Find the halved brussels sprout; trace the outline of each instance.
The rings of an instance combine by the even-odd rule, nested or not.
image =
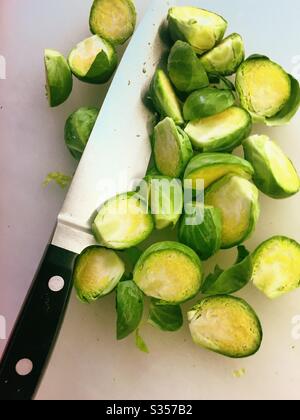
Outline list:
[[[168,71],[170,78],[174,85],[179,91],[188,93],[200,88],[207,87],[209,84],[208,76],[204,68],[196,54],[190,45],[185,42],[177,41],[171,50],[168,61]]]
[[[80,160],[90,136],[98,116],[100,109],[96,108],[84,107],[79,109],[70,115],[66,122],[65,127],[65,141],[68,148],[73,157],[77,160]]]
[[[69,56],[69,65],[74,75],[81,81],[93,84],[100,84],[105,83],[110,79],[116,68],[118,63],[117,55],[114,47],[105,40],[96,35],[86,39],[78,44],[72,51]]]
[[[212,12],[195,7],[173,7],[169,9],[168,20],[170,33],[174,41],[181,40],[189,43],[197,54],[202,54],[207,51],[212,49],[217,43],[221,41],[226,31],[228,25],[225,19],[218,15]]]
[[[236,78],[236,86],[242,106],[250,112],[257,121],[264,121],[277,115],[288,103],[292,93],[292,85],[290,77],[283,69],[283,68],[266,57],[254,55],[249,58],[239,67]]]
[[[92,302],[110,293],[117,285],[125,273],[125,265],[115,252],[98,246],[93,246],[86,249],[77,257],[73,274],[74,284],[79,299],[84,302]]]
[[[154,175],[156,176],[147,176],[145,179],[148,184],[149,198],[151,210],[155,223],[156,229],[161,230],[170,226],[175,227],[183,212],[183,193],[181,181],[178,179]]]
[[[203,279],[202,264],[196,253],[191,249],[184,245],[174,242],[161,242],[154,245],[147,249],[138,262],[134,271],[134,280],[139,288],[148,296],[161,300],[168,304],[175,305],[182,303],[191,299],[198,293],[202,285]]]
[[[152,99],[154,105],[159,114],[163,117],[169,117],[173,119],[177,125],[182,125],[184,122],[180,103],[177,97],[173,87],[169,79],[163,70],[159,69],[156,72],[152,81],[150,89],[150,95]]]
[[[299,108],[300,104],[300,86],[298,81],[293,76],[289,75],[291,82],[291,89],[292,89],[290,97],[288,101],[281,111],[273,117],[265,119],[268,126],[278,126],[288,124],[297,112]]]
[[[194,343],[206,349],[231,358],[244,358],[254,355],[259,349],[263,340],[262,326],[254,310],[244,300],[231,296],[221,295],[204,299],[197,305],[188,312],[188,318],[191,333]]]
[[[72,73],[66,60],[60,52],[46,48],[44,56],[45,67],[46,77],[46,92],[48,100],[50,107],[55,107],[60,105],[67,100],[71,93],[73,85]]]
[[[229,174],[211,186],[206,192],[205,200],[206,204],[220,209],[222,214],[222,249],[227,249],[243,243],[252,233],[255,229],[260,214],[259,197],[259,193],[255,185],[250,182],[246,179],[235,175]]]
[[[231,90],[223,90],[212,87],[207,87],[202,89],[201,89],[194,92],[188,97],[184,105],[183,111],[184,115],[184,119],[187,121],[197,120],[201,118],[209,117],[222,112],[231,107],[235,104],[235,97]]]
[[[91,10],[90,17],[90,28],[92,33],[96,34],[114,44],[124,44],[132,35],[135,29],[137,17],[134,1],[130,0],[94,0]]]
[[[201,203],[194,202],[189,205],[186,205],[186,212],[182,218],[179,230],[179,236],[180,242],[192,248],[199,256],[202,260],[206,260],[215,254],[220,250],[222,237],[222,219],[220,210],[209,206],[205,206]],[[198,216],[199,221],[196,220]]]
[[[245,52],[244,43],[242,37],[238,34],[234,33],[226,38],[219,44],[213,49],[200,57],[200,61],[208,73],[217,73],[224,76],[229,76],[234,74],[237,70],[245,58]]]
[[[180,127],[176,127],[175,123],[171,118],[167,117],[156,126],[154,130],[153,145],[154,155],[156,166],[160,173],[166,176],[178,178],[182,175],[188,163],[193,156],[193,149],[188,136]]]
[[[250,137],[243,143],[245,155],[245,158],[253,165],[255,172],[253,179],[256,186],[267,195],[273,198],[280,199],[286,198],[294,195],[300,191],[300,179],[292,163],[276,143],[270,140],[268,136],[262,135],[255,135]]]
[[[234,106],[218,114],[205,118],[189,122],[185,129],[185,131],[190,138],[192,143],[195,148],[204,152],[230,152],[240,145],[245,138],[248,137],[252,129],[252,122],[250,114],[246,110]]]
[[[254,172],[252,165],[248,162],[235,155],[219,153],[205,153],[197,155],[191,160],[186,169],[184,176],[185,180],[192,181],[194,190],[197,190],[197,181],[203,180],[205,189],[226,175],[230,174],[230,173],[238,175],[248,179],[251,179]]]
[[[133,193],[121,194],[107,201],[100,209],[92,225],[92,230],[96,239],[100,245],[110,248],[119,250],[126,249],[133,247],[144,241],[153,231],[154,225],[152,216],[148,214],[148,210],[146,204],[138,197],[136,193],[132,192]]]
[[[284,237],[276,236],[262,243],[253,254],[253,271],[252,280],[255,286],[266,295],[269,299],[275,299],[300,287],[300,244],[290,238]]]

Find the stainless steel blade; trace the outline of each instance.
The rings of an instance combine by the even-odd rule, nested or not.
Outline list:
[[[154,0],[134,35],[126,51],[118,69],[104,103],[84,154],[81,160],[73,181],[58,219],[57,227],[53,241],[54,245],[74,252],[79,253],[86,247],[95,243],[94,239],[90,231],[91,221],[100,205],[116,194],[132,190],[134,180],[144,178],[151,155],[151,150],[147,125],[150,116],[149,112],[142,103],[142,95],[148,89],[150,80],[161,57],[164,47],[159,35],[159,28],[165,19],[170,3],[166,0]]]

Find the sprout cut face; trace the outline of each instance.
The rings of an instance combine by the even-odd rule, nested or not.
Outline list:
[[[300,244],[290,238],[284,237],[273,237],[260,245],[253,255],[253,271],[252,280],[255,286],[266,295],[269,299],[275,299],[298,288],[300,285],[300,267],[299,263],[300,259]]]
[[[189,122],[185,129],[185,131],[190,138],[192,143],[195,148],[204,152],[230,152],[240,145],[245,138],[250,134],[252,127],[252,121],[248,112],[241,108],[237,107],[231,107],[221,113],[205,118]]]
[[[75,76],[82,81],[89,83],[96,84],[106,83],[111,77],[117,66],[117,56],[114,47],[105,40],[96,35],[86,39],[77,45],[75,49],[72,50],[69,57],[69,64],[72,71]]]
[[[147,296],[161,300],[172,305],[177,305],[193,298],[199,291],[202,285],[203,280],[202,265],[200,259],[194,251],[186,246],[175,242],[162,242],[151,246],[142,256],[135,267],[134,274],[134,280],[138,286]]]
[[[156,166],[160,173],[166,176],[177,178],[181,176],[193,155],[193,151],[191,143],[188,137],[184,131],[177,126],[171,118],[166,118],[157,125],[154,130],[154,154]]]
[[[192,186],[195,191],[197,188],[197,181],[204,181],[204,188],[207,189],[212,184],[228,174],[235,174],[250,180],[254,172],[252,165],[245,160],[235,155],[219,153],[204,153],[196,156],[191,160],[187,167],[184,175],[185,179],[192,182]]]
[[[132,35],[136,25],[136,11],[134,3],[132,0],[94,0],[90,15],[90,28],[92,33],[96,34],[114,44],[124,44]]]
[[[180,103],[177,97],[173,87],[168,77],[163,70],[158,69],[155,74],[150,88],[150,94],[154,105],[158,113],[163,117],[169,117],[173,119],[176,124],[180,125],[184,124],[181,107]]]
[[[263,119],[273,117],[282,110],[289,100],[292,91],[290,76],[277,64],[265,57],[252,56],[242,64],[237,72],[236,83],[237,90],[243,107],[256,117]]]
[[[134,247],[144,241],[153,231],[154,225],[152,216],[148,214],[147,206],[137,197],[135,193],[128,193],[119,195],[105,203],[101,208],[93,223],[92,228],[94,234],[99,244],[108,248],[117,249],[126,249]]]
[[[86,249],[77,258],[73,275],[75,288],[77,292],[78,298],[84,302],[92,302],[110,293],[118,284],[125,272],[125,268],[124,264],[114,251],[99,247],[94,246]]]
[[[255,171],[254,180],[255,183],[258,188],[267,195],[273,198],[282,199],[292,196],[300,191],[300,179],[292,163],[283,152],[277,144],[273,142],[266,136],[255,135],[248,138],[243,144],[246,158],[253,166]]]
[[[214,184],[207,190],[205,199],[206,204],[221,209],[223,226],[222,231],[222,248],[225,249],[233,247],[242,243],[250,236],[255,229],[260,214],[259,197],[258,191],[254,184],[243,178],[230,174],[220,180]]]
[[[240,35],[236,34],[232,34],[224,40],[213,49],[205,54],[200,58],[200,61],[203,65],[205,69],[208,73],[215,73],[219,74],[223,76],[229,76],[234,74],[244,60],[245,56],[245,50],[243,41]]]
[[[256,353],[259,349],[261,345],[263,336],[260,322],[255,312],[244,300],[229,296],[222,295],[205,299],[188,312],[188,317],[191,333],[194,343],[209,350],[231,358],[243,358],[248,357]]]
[[[168,19],[170,32],[174,41],[180,40],[185,41],[191,45],[197,54],[202,54],[207,51],[212,49],[217,43],[221,41],[227,28],[227,22],[220,16],[214,13],[195,7],[174,7],[169,10]]]

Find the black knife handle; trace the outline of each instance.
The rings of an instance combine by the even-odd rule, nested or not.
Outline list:
[[[72,273],[76,254],[54,246],[50,245],[46,252],[10,338],[0,365],[0,400],[29,400],[33,399],[57,336],[62,322],[72,289]]]

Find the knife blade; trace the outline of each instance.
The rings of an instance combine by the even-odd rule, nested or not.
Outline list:
[[[76,257],[85,247],[96,244],[91,232],[91,221],[97,210],[106,200],[116,194],[132,190],[135,181],[144,177],[151,155],[151,150],[147,125],[150,114],[142,103],[142,95],[148,87],[151,78],[160,59],[164,47],[159,35],[159,27],[165,19],[170,6],[168,0],[154,0],[134,35],[125,53],[115,76],[73,180],[62,209],[58,217],[57,226],[51,243],[45,254],[10,338],[0,365],[0,400],[28,400],[33,398],[45,368],[63,319],[72,288],[72,272]]]

